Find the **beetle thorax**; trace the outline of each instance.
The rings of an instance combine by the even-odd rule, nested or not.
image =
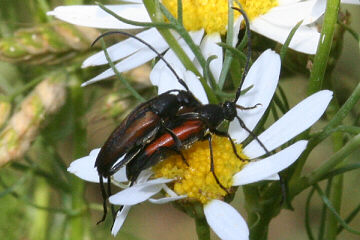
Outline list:
[[[234,102],[226,101],[225,101],[222,106],[224,117],[226,120],[231,121],[236,117],[237,113],[236,108],[236,104]]]

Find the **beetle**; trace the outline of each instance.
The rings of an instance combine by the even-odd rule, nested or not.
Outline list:
[[[151,45],[139,38],[131,34],[120,31],[112,31],[101,35],[92,43],[95,44],[101,38],[110,34],[121,34],[135,39],[147,46],[158,55],[159,58],[168,66],[180,83],[186,90],[171,90],[163,93],[137,106],[120,124],[110,135],[101,148],[95,162],[95,168],[97,169],[99,176],[100,187],[103,199],[104,216],[98,223],[104,221],[107,213],[106,200],[111,193],[111,176],[121,167],[126,164],[148,143],[152,141],[160,130],[163,130],[171,135],[177,143],[178,148],[180,148],[180,142],[172,132],[166,126],[166,122],[173,120],[178,113],[190,111],[201,104],[189,90],[188,86],[177,74],[167,61]],[[103,178],[107,178],[108,182],[108,188],[106,192],[104,185]],[[132,151],[131,157],[120,159],[125,155]],[[178,151],[179,155],[182,152]]]
[[[237,98],[233,101],[225,101],[222,105],[212,104],[208,104],[197,107],[193,112],[185,113],[178,116],[174,125],[170,129],[172,133],[176,135],[176,138],[166,132],[160,135],[150,143],[145,146],[140,152],[135,154],[131,153],[126,157],[132,158],[131,159],[126,166],[126,172],[128,179],[133,185],[141,171],[155,165],[162,159],[172,152],[178,153],[178,149],[186,148],[190,146],[194,143],[201,140],[208,140],[210,153],[210,169],[218,185],[227,192],[227,190],[219,181],[214,171],[214,162],[212,148],[212,134],[228,138],[232,146],[233,152],[239,160],[244,161],[237,152],[235,145],[228,132],[218,130],[218,128],[224,120],[231,121],[236,118],[239,122],[242,128],[246,130],[253,137],[257,140],[266,153],[270,153],[269,152],[264,145],[251,130],[247,128],[245,124],[237,115],[236,108],[239,108],[245,110],[256,108],[259,104],[249,107],[243,107],[235,104]],[[174,139],[179,139],[181,143],[177,143]]]
[[[187,147],[200,140],[208,140],[210,151],[210,170],[220,187],[227,191],[219,181],[214,171],[212,147],[212,133],[223,137],[227,137],[231,143],[233,151],[237,158],[244,161],[237,152],[235,145],[228,132],[218,130],[219,126],[225,121],[231,122],[236,118],[239,122],[241,127],[251,135],[260,145],[268,155],[269,152],[261,141],[257,137],[245,124],[237,114],[237,108],[243,110],[248,110],[256,108],[259,104],[249,107],[245,107],[235,104],[240,97],[242,84],[249,69],[249,64],[251,53],[250,40],[248,42],[248,56],[247,61],[242,78],[241,83],[237,90],[233,101],[226,101],[221,104],[207,104],[197,106],[191,111],[177,115],[175,123],[169,126],[170,130],[176,137],[171,134],[164,132],[138,152],[129,153],[125,158],[124,162],[128,162],[126,169],[127,177],[133,185],[141,171],[154,165],[167,155],[170,151],[178,153],[180,149]],[[248,19],[241,9],[236,9],[242,11],[247,26],[249,26]],[[250,39],[249,27],[247,27],[248,38]],[[176,139],[181,140],[180,144]]]
[[[110,136],[101,149],[95,164],[99,174],[101,189],[104,200],[103,204],[104,208],[104,214],[103,218],[100,222],[104,220],[106,216],[106,197],[111,194],[110,187],[110,176],[126,164],[127,177],[133,185],[141,171],[154,165],[170,151],[179,153],[186,164],[186,160],[180,150],[200,140],[208,140],[209,142],[211,161],[211,171],[220,187],[227,191],[219,181],[215,174],[212,154],[211,133],[226,137],[230,140],[234,153],[240,160],[244,161],[238,154],[236,150],[235,145],[228,133],[218,130],[219,125],[226,120],[231,121],[236,118],[244,129],[257,140],[267,153],[270,153],[253,132],[247,128],[243,121],[238,117],[236,109],[239,108],[243,110],[252,109],[258,106],[246,107],[235,105],[240,96],[242,84],[249,69],[249,64],[251,53],[251,44],[248,40],[248,59],[245,67],[240,86],[238,87],[234,101],[226,101],[222,105],[214,104],[210,104],[202,105],[191,93],[183,80],[178,77],[176,73],[161,55],[151,46],[142,40],[130,34],[119,31],[105,33],[105,34],[120,33],[136,39],[148,46],[151,49],[165,62],[186,90],[171,90],[160,95],[140,105],[132,111],[129,115]],[[102,177],[109,178],[108,193],[105,191]],[[243,14],[246,22],[246,26],[250,25],[245,13],[241,10]],[[250,31],[248,26],[247,29],[247,35],[250,40]],[[177,91],[177,95],[170,94]],[[124,157],[117,161],[122,156]]]

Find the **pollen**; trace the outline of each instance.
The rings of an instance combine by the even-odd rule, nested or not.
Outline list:
[[[172,155],[153,167],[156,179],[161,177],[175,179],[173,190],[179,195],[187,195],[190,200],[195,200],[204,204],[213,199],[222,199],[227,193],[216,181],[213,174],[210,170],[210,153],[208,141],[199,141],[194,144],[188,149],[182,151],[188,165],[185,164],[185,163],[179,155]],[[230,142],[227,138],[219,137],[214,135],[212,141],[213,154],[215,174],[223,187],[230,190],[233,182],[232,181],[233,175],[241,170],[242,168],[248,161],[238,159],[234,153]],[[239,154],[242,159],[248,159],[242,152],[242,147],[240,144],[236,144],[237,153]]]
[[[189,31],[195,31],[203,28],[208,33],[218,32],[222,34],[226,34],[228,19],[228,0],[182,0],[183,16],[183,23],[185,28]],[[252,20],[259,16],[268,12],[269,10],[278,5],[278,0],[238,0],[250,19]],[[177,0],[163,0],[162,2],[167,9],[177,18]],[[234,18],[236,19],[240,14],[239,12],[234,10]],[[235,0],[233,6],[239,7]]]

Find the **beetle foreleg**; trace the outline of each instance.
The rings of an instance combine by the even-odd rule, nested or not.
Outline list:
[[[212,132],[219,136],[226,137],[228,138],[232,146],[233,151],[237,158],[242,161],[243,161],[244,163],[245,159],[241,158],[239,154],[238,155],[237,150],[235,144],[232,139],[230,135],[228,134],[230,133],[220,131],[215,129],[216,130],[212,130]]]
[[[228,190],[222,185],[215,173],[214,166],[213,152],[212,147],[212,138],[211,134],[206,134],[208,135],[203,136],[208,139],[209,144],[210,156],[210,170],[212,173],[215,179],[215,180],[220,187],[228,194],[229,194]]]

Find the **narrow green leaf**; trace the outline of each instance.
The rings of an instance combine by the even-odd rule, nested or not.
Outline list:
[[[303,20],[299,22],[292,28],[292,29],[285,42],[281,48],[280,53],[281,62],[283,62],[285,56],[288,49],[290,43],[294,35],[303,22]]]
[[[334,208],[332,204],[325,194],[323,192],[320,187],[316,184],[314,186],[322,200],[329,210],[336,218],[341,226],[345,228],[348,231],[354,234],[359,235],[360,235],[360,231],[356,230],[351,227],[345,222]]]

